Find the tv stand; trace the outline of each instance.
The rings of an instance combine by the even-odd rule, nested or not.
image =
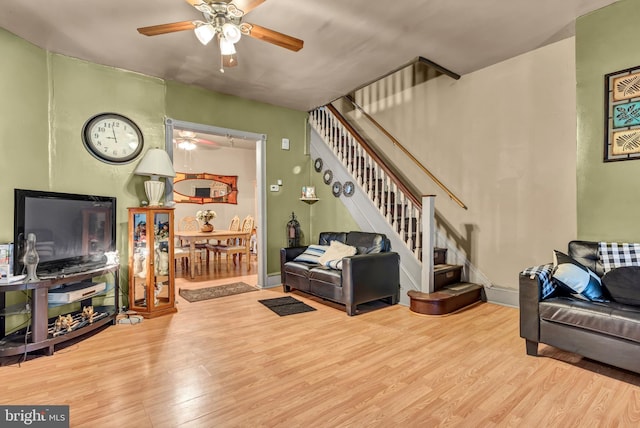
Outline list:
[[[78,337],[109,324],[114,324],[119,306],[119,265],[111,265],[77,273],[71,273],[53,278],[41,279],[35,282],[18,282],[0,286],[0,357],[12,356],[35,351],[43,351],[48,355],[52,355],[56,345]],[[50,316],[51,310],[62,305],[58,304],[49,304],[48,293],[50,289],[77,282],[87,281],[104,276],[112,276],[108,281],[109,285],[102,293],[85,298],[81,298],[71,303],[64,303],[68,307],[63,312],[59,310],[55,313],[70,314],[76,319],[82,312],[84,306],[93,306],[97,315],[92,322],[81,323],[79,327],[68,332],[53,334],[49,331],[51,325],[56,322],[57,316]],[[13,316],[30,316],[29,327],[6,335],[6,319]],[[16,305],[6,306],[6,292],[30,292],[30,301]]]

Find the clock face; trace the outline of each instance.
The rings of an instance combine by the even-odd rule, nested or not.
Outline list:
[[[84,125],[82,134],[83,142],[88,151],[95,157],[101,161],[113,164],[122,164],[131,162],[141,153],[143,146],[143,137],[141,131],[135,123],[126,117],[115,113],[103,113],[92,117]]]

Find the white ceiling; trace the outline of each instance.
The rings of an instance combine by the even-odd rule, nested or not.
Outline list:
[[[17,35],[47,50],[93,62],[178,81],[245,98],[304,111],[323,105],[422,56],[458,74],[463,75],[531,50],[573,35],[575,18],[614,2],[610,0],[411,0],[400,1],[360,0],[268,0],[245,16],[244,20],[305,40],[304,49],[295,52],[246,36],[237,44],[239,66],[220,73],[220,60],[217,45],[202,46],[191,31],[148,37],[139,34],[135,28],[179,21],[202,19],[202,15],[184,0],[113,0],[101,1],[71,0],[55,1],[3,0],[0,4],[0,26]]]

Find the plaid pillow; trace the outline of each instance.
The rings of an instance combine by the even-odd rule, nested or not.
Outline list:
[[[553,270],[553,264],[548,264],[540,265],[527,268],[522,271],[521,274],[530,276],[530,279],[534,279],[537,275],[542,287],[541,293],[542,295],[542,300],[552,295],[555,290],[557,286],[552,280],[551,277]]]
[[[599,257],[603,264],[604,270],[605,273],[617,267],[634,266],[640,266],[640,244],[636,243],[617,243],[599,242]]]

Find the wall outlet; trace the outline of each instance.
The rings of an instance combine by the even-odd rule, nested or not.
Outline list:
[[[274,184],[270,185],[270,190],[271,192],[275,192],[279,191],[279,186],[277,184]]]
[[[289,150],[290,146],[289,139],[287,138],[283,138],[282,141],[281,146],[282,150]]]

